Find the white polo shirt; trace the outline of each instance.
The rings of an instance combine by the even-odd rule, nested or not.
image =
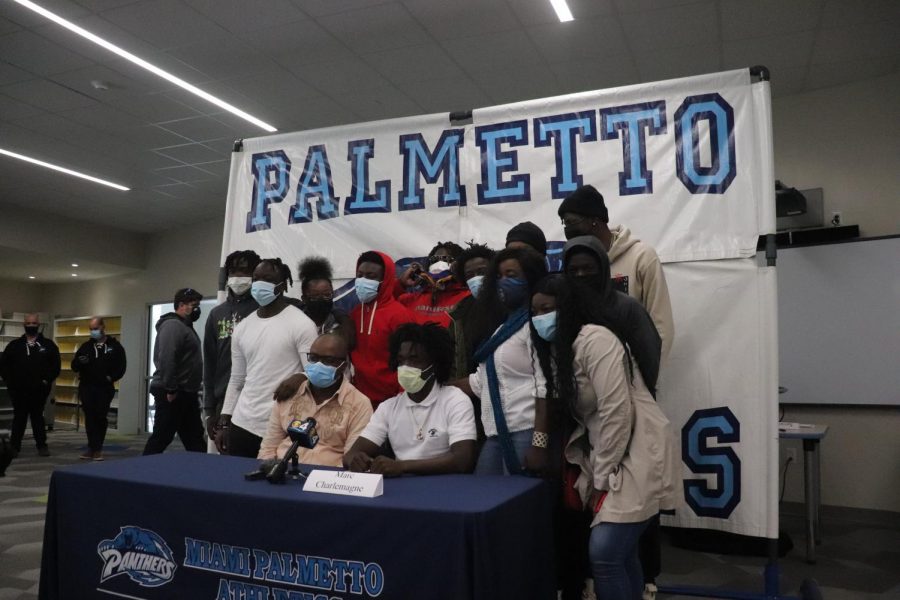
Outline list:
[[[516,432],[531,429],[534,425],[536,398],[546,398],[546,384],[536,351],[533,349],[529,325],[527,323],[496,349],[494,358],[499,386],[501,404],[509,432]],[[498,436],[487,378],[487,368],[485,362],[477,366],[477,371],[469,376],[469,382],[474,394],[479,396],[481,401],[481,416],[486,436]]]
[[[468,396],[458,388],[435,384],[427,397],[419,403],[413,402],[405,392],[386,400],[379,405],[361,436],[378,445],[388,440],[398,460],[430,459],[448,453],[452,444],[465,440],[476,440],[476,430],[473,406]]]

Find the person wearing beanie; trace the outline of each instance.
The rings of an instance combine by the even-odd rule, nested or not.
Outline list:
[[[583,185],[564,199],[558,210],[567,240],[580,236],[589,235],[596,237],[607,251],[610,260],[612,277],[617,289],[637,299],[649,313],[659,333],[662,343],[662,360],[668,355],[674,336],[673,318],[667,284],[658,255],[652,247],[633,236],[628,228],[621,225],[610,228],[608,211],[601,193],[591,185]]]
[[[547,243],[545,235],[539,227],[530,221],[526,221],[518,224],[511,229],[507,234],[505,248],[517,248],[528,247],[545,256],[547,249]]]

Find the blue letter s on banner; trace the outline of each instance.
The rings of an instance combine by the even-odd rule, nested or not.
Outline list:
[[[715,474],[715,485],[711,487],[705,478],[684,480],[685,501],[698,516],[727,519],[741,500],[741,461],[731,446],[708,447],[708,438],[715,438],[717,443],[740,443],[740,423],[728,407],[697,410],[682,428],[682,459],[694,474]]]

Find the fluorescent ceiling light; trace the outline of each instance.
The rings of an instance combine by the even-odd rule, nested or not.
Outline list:
[[[186,90],[223,109],[254,124],[268,132],[276,132],[276,128],[224,101],[212,95],[152,64],[90,32],[28,0],[13,0],[19,4],[29,9],[117,55]]]
[[[29,274],[28,279],[35,279],[35,276],[31,275],[30,276]]]
[[[561,23],[575,20],[565,0],[549,0],[556,13]]]
[[[76,268],[80,265],[79,264],[75,263],[72,263],[71,266]]]
[[[130,188],[102,179],[36,159],[0,148],[0,154],[4,155],[64,173],[70,175],[84,179],[120,190],[129,192]]]

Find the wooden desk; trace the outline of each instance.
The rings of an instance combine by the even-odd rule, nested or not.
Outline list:
[[[807,562],[815,564],[815,546],[821,542],[820,512],[821,502],[821,491],[819,446],[821,441],[827,433],[828,425],[813,425],[809,427],[779,431],[779,438],[784,439],[799,439],[803,441],[804,461],[804,496],[807,525]]]

